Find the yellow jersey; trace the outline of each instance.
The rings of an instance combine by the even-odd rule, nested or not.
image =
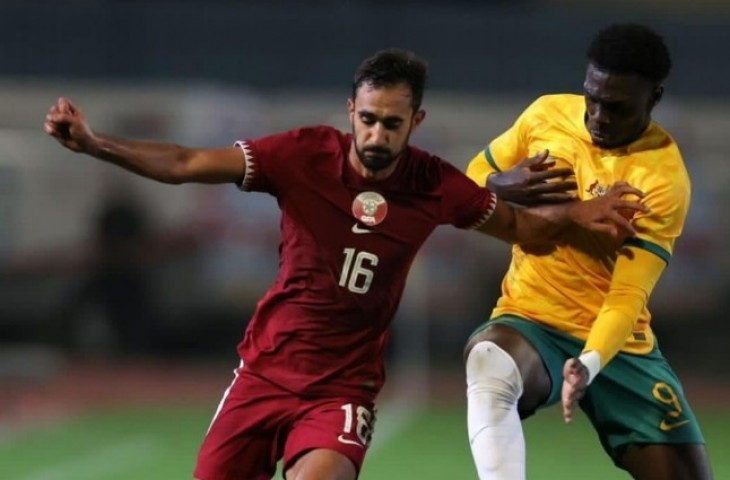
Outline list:
[[[690,180],[677,145],[670,135],[653,121],[640,138],[628,145],[613,149],[602,149],[593,144],[584,123],[585,103],[581,95],[561,94],[540,97],[522,113],[511,128],[495,139],[469,163],[467,174],[478,184],[485,185],[488,174],[509,169],[521,160],[547,149],[560,167],[568,166],[574,169],[578,196],[583,200],[604,194],[614,182],[624,181],[646,193],[643,203],[649,207],[650,213],[635,215],[633,222],[639,234],[625,242],[630,246],[648,251],[668,263],[676,240],[681,233],[690,204]],[[576,228],[565,233],[558,245],[547,247],[513,246],[511,263],[502,283],[502,293],[491,316],[512,314],[544,324],[581,339],[586,340],[609,291],[620,245],[604,236]],[[650,325],[650,314],[645,304],[633,331],[621,350],[640,354],[650,352],[654,345],[654,337]]]

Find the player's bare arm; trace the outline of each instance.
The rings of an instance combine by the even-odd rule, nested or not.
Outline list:
[[[503,172],[497,172],[490,174],[487,178],[487,187],[501,199],[525,206],[562,203],[575,200],[575,194],[569,193],[577,188],[576,182],[567,178],[574,174],[571,168],[552,168],[555,162],[550,159],[548,150],[545,150],[532,157],[526,158],[510,169]]]
[[[608,234],[614,237],[634,236],[636,232],[626,212],[647,212],[648,208],[637,200],[624,199],[624,195],[632,195],[641,199],[645,195],[641,191],[623,182],[618,182],[612,186],[604,196],[585,201],[575,201],[568,203],[519,209],[510,206],[504,202],[498,202],[493,214],[487,222],[479,228],[481,232],[501,239],[511,243],[537,243],[554,241],[567,227],[578,226],[591,231]]]
[[[45,119],[44,130],[62,145],[72,151],[89,155],[109,162],[143,176],[165,183],[176,184],[193,182],[200,183],[229,183],[241,181],[245,173],[245,165],[240,149],[236,147],[216,149],[198,149],[167,143],[123,139],[97,133],[91,129],[82,111],[67,99],[61,97],[50,109]]]

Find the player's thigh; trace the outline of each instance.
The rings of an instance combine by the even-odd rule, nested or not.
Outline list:
[[[307,452],[299,457],[290,468],[286,470],[285,477],[288,480],[355,480],[357,477],[357,471],[355,466],[350,459],[341,453],[336,451],[322,448],[318,448]]]
[[[632,445],[626,449],[620,459],[622,468],[629,472],[635,480],[713,480],[709,459],[704,445],[694,444],[656,445]]]
[[[519,401],[519,409],[522,417],[530,416],[535,410],[546,402],[550,395],[552,382],[551,377],[542,354],[541,343],[544,350],[550,348],[538,326],[533,329],[533,322],[508,316],[502,316],[489,321],[479,329],[470,337],[465,350],[465,359],[475,344],[484,341],[490,341],[496,344],[510,355],[517,365],[523,381],[523,394]]]
[[[372,403],[348,398],[330,398],[302,402],[296,421],[289,432],[284,451],[284,464],[287,477],[300,479],[319,478],[326,479],[355,478],[360,470],[369,446],[375,422],[374,407]],[[315,471],[319,472],[320,476],[298,476],[306,472]]]
[[[244,478],[255,480],[270,479],[275,473],[277,460],[282,457],[287,430],[292,420],[291,413],[298,406],[296,397],[265,380],[248,372],[243,368],[238,368],[232,385],[226,391],[200,448],[194,477],[201,480],[231,480]]]
[[[597,376],[580,405],[595,427],[604,448],[618,466],[642,472],[647,471],[637,463],[650,459],[655,470],[669,471],[675,469],[676,465],[683,465],[677,471],[701,472],[705,467],[704,440],[696,418],[687,400],[679,379],[659,351],[657,348],[648,355],[635,355],[620,353]],[[700,475],[692,478],[702,479],[707,478]],[[662,478],[642,476],[636,478]],[[681,476],[668,478],[686,478]]]

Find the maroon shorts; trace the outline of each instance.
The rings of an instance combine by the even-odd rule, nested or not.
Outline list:
[[[359,472],[370,441],[374,419],[374,408],[372,403],[365,403],[348,398],[336,397],[305,399],[279,387],[241,367],[235,370],[236,375],[231,385],[226,391],[201,446],[194,475],[199,480],[268,480],[275,474],[277,461],[283,458],[285,468],[289,467],[301,456],[312,449],[323,448],[334,450],[349,458]]]

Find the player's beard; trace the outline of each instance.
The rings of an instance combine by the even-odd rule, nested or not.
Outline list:
[[[356,140],[356,136],[353,131],[353,140],[356,153],[362,165],[372,172],[378,172],[388,167],[394,163],[405,149],[405,145],[408,145],[408,141],[410,134],[406,137],[404,148],[397,152],[395,152],[385,147],[380,147],[376,146],[360,148]]]

